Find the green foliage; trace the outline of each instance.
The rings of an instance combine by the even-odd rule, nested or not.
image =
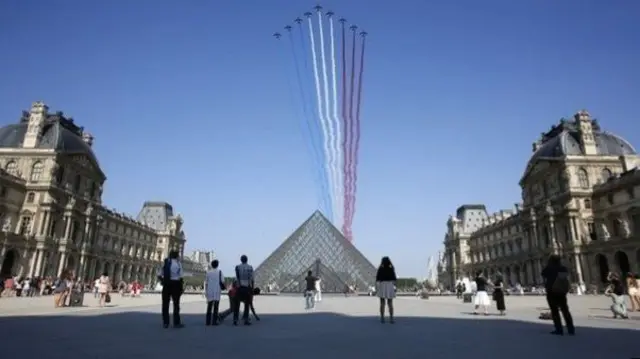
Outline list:
[[[204,283],[205,277],[201,275],[192,275],[194,276],[189,276],[184,278],[184,284],[185,286],[194,287],[203,287]]]
[[[412,289],[419,286],[418,284],[418,280],[415,278],[398,278],[396,282],[396,287],[399,289]]]

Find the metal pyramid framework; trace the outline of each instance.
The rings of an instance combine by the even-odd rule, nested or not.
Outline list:
[[[375,283],[376,268],[317,210],[299,227],[262,263],[255,270],[254,277],[257,286],[275,292],[302,292],[305,287],[304,279],[308,271],[312,271],[313,275],[321,278],[322,292],[343,292],[346,286],[355,286],[357,290],[366,290]]]

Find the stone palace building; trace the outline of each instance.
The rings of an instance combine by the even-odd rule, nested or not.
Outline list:
[[[462,205],[447,222],[447,230],[444,241],[444,251],[439,264],[439,279],[442,286],[449,287],[458,279],[480,270],[492,277],[499,271],[510,284],[541,285],[540,273],[551,253],[559,254],[570,269],[574,283],[601,284],[609,271],[623,273],[640,271],[640,160],[634,148],[624,139],[601,129],[600,124],[585,111],[580,111],[570,120],[562,120],[533,144],[533,154],[519,183],[522,189],[522,204],[516,204],[514,209],[488,214],[484,205],[478,204]]]
[[[145,202],[137,218],[111,210],[102,204],[102,191],[106,178],[92,149],[93,136],[61,112],[50,113],[45,104],[36,101],[28,112],[24,111],[18,123],[8,125],[0,129],[0,257],[1,261],[0,274],[27,277],[55,276],[67,268],[73,270],[78,278],[93,279],[105,271],[117,282],[137,279],[145,283],[154,283],[159,262],[168,255],[169,250],[174,249],[184,252],[185,235],[182,229],[183,219],[174,213],[171,205],[164,202]]]

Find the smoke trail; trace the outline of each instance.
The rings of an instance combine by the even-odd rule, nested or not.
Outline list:
[[[330,106],[328,73],[325,52],[325,46],[322,13],[319,9],[317,13],[319,28],[319,35],[323,83],[323,87],[325,103],[325,118],[328,125],[329,137],[329,141],[331,148],[331,156],[329,159],[329,165],[331,169],[332,181],[332,188],[334,217],[332,222],[337,223],[337,219],[335,216],[339,213],[339,209],[337,207],[337,196],[339,192],[339,178],[337,168],[336,158],[338,155],[337,145],[335,141],[335,134],[336,130],[333,127],[333,122],[331,121]]]
[[[360,34],[362,39],[361,46],[360,61],[358,79],[358,84],[356,108],[355,125],[354,137],[353,170],[352,197],[350,217],[350,228],[353,222],[353,217],[355,216],[356,200],[358,173],[357,169],[359,160],[360,134],[360,114],[362,99],[364,64],[366,39],[367,33],[362,31]]]
[[[299,57],[295,45],[291,26],[285,27],[288,34],[291,51],[293,57],[299,94],[301,98],[301,103],[304,123],[300,123],[303,131],[306,135],[305,141],[309,147],[310,154],[312,157],[316,185],[319,192],[319,203],[325,212],[329,204],[327,201],[325,194],[327,190],[326,185],[326,181],[324,171],[321,167],[323,162],[322,161],[320,151],[316,145],[317,141],[315,141],[314,131],[312,127],[313,121],[313,116],[308,107],[306,91],[302,80]]]
[[[342,133],[338,110],[337,79],[336,62],[335,39],[333,15],[332,11],[327,13],[329,19],[331,58],[332,97],[333,103],[333,125],[336,130],[335,142],[336,160],[335,172],[337,175],[337,180],[336,184],[338,191],[336,198],[337,203],[336,206],[339,210],[343,209],[343,189],[340,185],[344,180],[342,173],[340,170],[342,166],[342,158],[340,154],[342,148],[340,145],[342,141]],[[336,224],[340,221],[344,221],[344,211],[342,214],[338,213],[336,215],[339,220]]]
[[[349,110],[347,106],[347,69],[346,65],[347,61],[346,42],[346,19],[340,19],[341,27],[341,41],[342,53],[341,51],[342,71],[342,131],[343,136],[341,145],[342,149],[343,160],[342,164],[343,178],[343,234],[345,233],[344,226],[347,214],[346,206],[348,205],[348,201],[347,197],[349,192],[348,181],[349,149],[347,140],[350,136],[348,132],[348,112]]]
[[[351,227],[353,195],[353,177],[354,179],[353,168],[354,163],[353,156],[354,134],[355,129],[354,122],[354,106],[355,92],[356,40],[356,34],[357,26],[353,25],[349,28],[353,31],[352,41],[351,58],[351,63],[349,100],[348,127],[347,133],[349,134],[348,149],[349,149],[348,164],[347,168],[348,170],[347,182],[348,192],[345,196],[346,201],[345,208],[345,220],[343,226],[343,233],[347,239],[351,240]]]
[[[328,176],[324,167],[325,155],[322,150],[323,142],[321,130],[320,119],[312,104],[314,102],[312,93],[305,91],[305,96],[304,101],[308,101],[308,104],[312,107],[310,110],[310,116],[308,117],[309,125],[312,129],[314,147],[318,153],[318,170],[321,174],[322,202],[323,209],[321,213],[325,214],[328,218],[333,218],[332,200],[329,190]],[[299,40],[302,47],[302,54],[308,54],[309,47],[306,40],[305,40],[304,29],[302,25],[302,19],[298,18],[294,21],[298,26]],[[311,78],[311,72],[309,68],[309,61],[307,56],[302,56],[304,60],[304,70],[305,79],[310,83],[314,82]]]
[[[330,147],[330,136],[328,122],[326,118],[324,118],[322,108],[323,100],[318,71],[319,66],[316,51],[315,40],[313,26],[313,22],[311,18],[311,14],[307,12],[311,52],[313,63],[313,70],[315,82],[318,115],[321,123],[324,140],[325,166],[329,184],[330,190],[332,193],[332,200],[335,200],[335,184],[334,180],[335,178],[332,174],[331,161],[332,155]],[[336,206],[332,203],[332,209]]]

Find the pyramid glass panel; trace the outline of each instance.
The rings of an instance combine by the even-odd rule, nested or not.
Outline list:
[[[258,287],[278,292],[302,292],[304,288],[304,278],[309,270],[322,279],[322,288],[324,292],[342,292],[346,285],[355,286],[357,290],[366,290],[375,283],[376,268],[317,210],[311,217],[307,220],[262,263],[255,269],[255,282]]]

